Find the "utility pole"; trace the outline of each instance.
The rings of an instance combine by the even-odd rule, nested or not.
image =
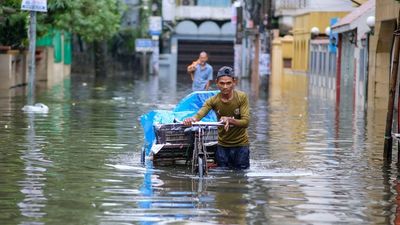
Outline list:
[[[259,1],[255,0],[252,0],[245,3],[249,3],[246,7],[250,15],[251,24],[252,23],[253,23],[249,30],[254,37],[253,39],[254,53],[254,57],[252,62],[251,73],[251,88],[256,96],[257,94],[258,96],[259,82],[259,65],[260,43],[260,9],[261,5]]]
[[[36,11],[30,11],[30,15],[29,36],[29,64],[28,85],[28,105],[32,105],[34,104],[35,94],[35,65],[36,39]]]
[[[260,78],[259,71],[259,64],[260,46],[260,35],[258,30],[257,30],[254,35],[255,35],[254,40],[255,51],[254,52],[254,57],[252,65],[252,69],[251,82],[252,89],[255,95],[258,95],[259,83],[259,76]]]
[[[21,4],[21,10],[25,10],[30,11],[29,37],[29,55],[28,88],[28,105],[33,105],[35,97],[35,63],[36,41],[36,12],[47,12],[47,0],[39,0],[33,1],[23,0]]]

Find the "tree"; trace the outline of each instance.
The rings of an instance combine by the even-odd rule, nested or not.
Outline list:
[[[122,6],[118,0],[48,0],[48,13],[38,13],[38,36],[44,35],[49,30],[54,28],[71,32],[81,37],[88,42],[108,40],[119,30]],[[0,44],[6,44],[14,46],[21,46],[26,37],[27,30],[27,22],[28,13],[20,10],[22,0],[3,0],[0,9]],[[12,12],[11,16],[9,15],[11,10]]]
[[[120,5],[118,0],[50,0],[48,4],[49,12],[47,15],[43,15],[44,26],[49,27],[53,27],[68,31],[78,35],[88,42],[107,40],[111,38],[119,30],[121,14],[120,11]]]
[[[24,40],[26,40],[27,36],[26,28],[26,21],[27,13],[19,12],[15,9],[20,5],[19,1],[15,0],[4,0],[0,6],[0,45],[4,45],[9,46],[14,49],[17,48],[22,48]]]
[[[54,0],[49,2],[49,15],[43,18],[45,26],[53,26],[62,30],[65,30],[77,35],[85,41],[89,43],[93,43],[95,60],[94,60],[96,76],[105,76],[106,72],[106,48],[107,44],[106,41],[111,39],[119,30],[122,10],[118,0]]]

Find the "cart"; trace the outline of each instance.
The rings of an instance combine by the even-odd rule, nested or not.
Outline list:
[[[150,158],[155,166],[160,165],[191,165],[192,171],[194,173],[198,173],[201,177],[208,173],[208,168],[216,165],[215,158],[215,153],[218,136],[218,127],[223,124],[216,122],[198,122],[189,127],[180,123],[164,124],[156,124],[154,128],[156,135],[156,142],[151,149]]]
[[[215,153],[218,136],[218,126],[216,113],[212,110],[199,122],[190,127],[185,126],[181,123],[176,121],[181,121],[186,118],[194,116],[207,99],[219,93],[218,91],[200,91],[191,93],[185,97],[171,110],[164,110],[154,109],[140,116],[140,123],[144,132],[144,140],[141,159],[142,163],[151,163],[155,166],[180,165],[191,166],[194,173],[201,172],[205,175],[209,167],[215,165]],[[202,156],[200,161],[198,155]]]

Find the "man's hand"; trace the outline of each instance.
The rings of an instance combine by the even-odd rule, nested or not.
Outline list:
[[[234,121],[234,117],[227,117],[223,116],[222,118],[221,116],[220,122],[224,124],[225,124],[224,127],[225,131],[228,131],[229,129],[230,124],[232,121],[233,119]]]
[[[190,74],[190,72],[194,72],[196,70],[196,66],[200,63],[199,60],[195,60],[197,61],[193,61],[192,64],[190,64],[187,68],[187,70]]]
[[[183,120],[183,124],[186,126],[191,126],[193,122],[197,122],[198,121],[194,118],[192,117],[188,117],[190,118],[187,118]]]
[[[195,66],[189,65],[187,69],[188,72],[191,73],[189,72],[194,72],[196,68]]]

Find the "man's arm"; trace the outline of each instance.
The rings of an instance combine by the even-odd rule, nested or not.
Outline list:
[[[183,124],[187,126],[191,126],[193,122],[195,122],[200,121],[203,117],[207,115],[208,113],[212,108],[212,98],[211,98],[206,101],[196,114],[195,116],[187,118],[183,120]]]
[[[193,65],[189,65],[187,68],[187,72],[191,77],[192,82],[194,79],[194,70],[192,66]]]
[[[196,69],[196,67],[198,64],[199,63],[197,59],[196,61],[193,61],[192,64],[190,64],[187,68],[187,73],[191,76],[192,82],[194,79],[194,73]]]

